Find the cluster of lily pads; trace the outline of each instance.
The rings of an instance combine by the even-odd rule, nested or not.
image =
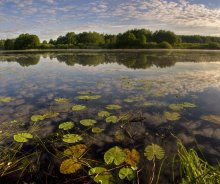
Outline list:
[[[140,152],[133,148],[132,150],[126,148],[124,149],[120,147],[115,146],[107,150],[104,154],[104,163],[99,164],[101,165],[94,164],[86,158],[88,149],[87,145],[81,144],[76,145],[68,147],[70,148],[65,149],[63,153],[66,158],[60,165],[60,172],[63,174],[73,174],[77,172],[82,169],[87,170],[86,168],[88,168],[87,174],[97,183],[108,184],[113,184],[115,179],[112,170],[118,170],[118,177],[122,180],[126,180],[131,181],[136,178],[140,162],[141,154]],[[160,160],[164,158],[165,152],[163,148],[156,144],[152,144],[145,147],[144,154],[145,158],[150,161],[155,162],[156,159]]]

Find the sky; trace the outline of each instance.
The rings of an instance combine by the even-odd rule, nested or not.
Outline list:
[[[64,35],[68,32],[96,31],[102,33],[112,34],[127,31],[125,30],[136,28],[145,28],[153,31],[161,29],[169,30],[173,31],[177,34],[193,35],[195,34],[215,36],[220,36],[220,0],[0,0],[0,39],[13,38],[22,33],[36,34],[43,40],[45,39],[56,38],[60,35]]]

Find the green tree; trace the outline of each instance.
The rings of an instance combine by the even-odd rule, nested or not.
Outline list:
[[[38,48],[39,45],[40,47],[40,42],[39,37],[35,35],[26,34],[22,34],[20,35],[19,36],[19,37],[15,39],[15,49],[33,49]]]
[[[5,40],[0,40],[0,50],[3,50],[4,48]]]
[[[180,41],[177,35],[176,35],[172,32],[170,31],[161,30],[154,32],[152,36],[153,41],[157,42],[158,43],[165,42],[163,41],[170,43],[168,44],[174,45],[174,44],[179,42]]]
[[[15,41],[14,39],[6,39],[6,42],[5,40],[4,46],[5,50],[13,50],[14,49]]]
[[[67,33],[65,37],[66,39],[66,43],[64,44],[71,44],[75,45],[76,43],[76,34],[74,32],[70,32],[68,33]]]

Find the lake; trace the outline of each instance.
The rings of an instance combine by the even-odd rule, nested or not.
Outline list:
[[[1,149],[0,154],[3,159],[0,163],[0,172],[3,166],[8,168],[0,180],[6,183],[12,181],[45,183],[46,179],[49,183],[92,182],[85,174],[91,167],[103,165],[103,156],[107,150],[114,146],[130,149],[134,148],[139,151],[141,162],[147,165],[140,174],[140,181],[146,182],[147,178],[146,174],[151,164],[144,160],[144,148],[152,143],[160,145],[165,151],[165,155],[171,160],[177,149],[175,136],[179,138],[187,148],[194,147],[211,165],[216,165],[220,157],[220,52],[216,51],[145,51],[79,52],[58,52],[28,53],[0,53],[0,143]],[[80,166],[80,170],[73,174],[60,174],[60,165],[65,158],[62,154],[66,148],[80,143],[89,148],[86,153],[88,163]],[[171,165],[167,161],[162,172],[160,179],[161,183],[172,183]],[[29,137],[21,136],[20,133],[30,133]]]

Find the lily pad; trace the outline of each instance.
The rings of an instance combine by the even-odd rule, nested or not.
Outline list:
[[[76,97],[77,99],[84,100],[93,100],[101,98],[101,95],[94,95],[90,96],[86,95],[84,96],[80,96]]]
[[[55,102],[60,103],[65,103],[69,101],[69,99],[65,98],[55,98]]]
[[[151,144],[153,145],[149,145],[145,148],[145,152],[144,154],[147,158],[148,160],[152,160],[156,158],[160,160],[164,158],[165,152],[163,148],[156,144]]]
[[[125,162],[126,163],[133,167],[134,167],[138,164],[140,160],[140,156],[139,152],[135,149],[133,149],[130,151],[129,149],[125,149],[124,151],[126,155]]]
[[[110,113],[107,111],[100,111],[99,113],[98,111],[98,116],[101,117],[101,118],[110,116]]]
[[[106,168],[100,167],[93,167],[95,168],[91,168],[88,173],[96,183],[105,184],[114,184],[113,176],[112,175]]]
[[[80,111],[86,109],[86,106],[84,105],[74,105],[72,108],[73,111]]]
[[[42,116],[46,119],[50,118],[54,118],[58,116],[60,114],[57,112],[48,112],[46,113]]]
[[[220,116],[216,115],[205,115],[201,117],[202,120],[203,118],[203,120],[211,122],[216,124],[220,124]]]
[[[183,104],[182,102],[182,106],[185,108],[196,108],[197,106],[195,104],[187,102],[184,102]]]
[[[24,143],[24,142],[28,142],[28,140],[33,138],[33,135],[29,133],[20,133],[16,134],[13,136],[15,141],[17,142]]]
[[[146,101],[146,103],[145,101],[143,105],[147,107],[153,106],[156,105],[152,102]]]
[[[46,118],[42,115],[32,115],[31,117],[31,121],[36,122],[44,120]]]
[[[82,136],[81,136],[77,134],[65,134],[67,135],[63,135],[63,139],[62,140],[67,143],[75,143],[81,141],[83,139]]]
[[[120,105],[110,104],[112,105],[108,105],[107,104],[106,109],[113,110],[121,109],[122,107]]]
[[[80,92],[77,93],[83,95],[88,95],[92,93],[93,92],[87,91],[82,91]]]
[[[131,103],[135,102],[133,101],[135,100],[131,99],[127,98],[129,99],[124,99],[124,102]]]
[[[175,121],[180,119],[181,117],[181,115],[177,112],[164,112],[164,116],[167,120],[171,121]]]
[[[106,122],[109,123],[117,123],[118,121],[118,117],[116,116],[110,116],[106,118]]]
[[[184,109],[182,105],[183,104],[170,104],[169,107],[171,110],[178,111],[182,111],[180,110]]]
[[[119,178],[123,180],[126,178],[130,181],[131,181],[135,178],[135,174],[133,170],[130,168],[128,168],[124,167],[120,169],[119,174]]]
[[[87,150],[88,149],[86,145],[82,144],[78,144],[73,146],[72,146],[68,148],[64,151],[64,153],[66,156],[70,156],[76,158],[80,158]]]
[[[60,173],[65,174],[72,174],[76,172],[82,168],[81,162],[80,164],[79,162],[76,158],[72,157],[72,158],[65,160],[61,163],[60,169]]]
[[[85,126],[94,126],[92,125],[96,124],[96,120],[88,119],[83,119],[85,120],[81,120],[80,123]]]
[[[68,122],[64,122],[59,125],[59,129],[68,130],[73,128],[74,126],[74,122],[70,122],[72,121]]]
[[[12,101],[12,98],[10,97],[0,97],[0,102],[2,102],[7,103]]]
[[[94,127],[93,129],[92,127],[92,132],[95,133],[100,133],[104,131],[105,130],[98,127]]]
[[[124,152],[120,147],[116,146],[112,148],[111,148],[107,151],[106,151],[104,155],[104,159],[106,164],[110,164],[114,163],[115,165],[119,165],[125,161],[126,156]]]

